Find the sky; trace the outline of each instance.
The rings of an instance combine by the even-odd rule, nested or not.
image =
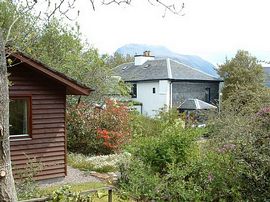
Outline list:
[[[80,11],[80,15],[78,19],[81,29],[83,37],[87,38],[88,42],[96,48],[102,53],[114,53],[116,49],[126,44],[133,43],[164,46],[175,52],[182,54],[186,54],[197,55],[211,62],[215,65],[223,63],[226,57],[230,58],[240,49],[249,51],[260,60],[270,60],[270,28],[269,24],[270,18],[270,0],[182,0],[185,3],[184,16],[174,15],[168,12],[164,18],[164,7],[150,5],[147,0],[132,0],[132,4],[128,6],[119,6],[115,5],[105,6],[99,6],[96,0],[96,10],[92,11],[90,2],[86,0],[78,1],[78,7]]]

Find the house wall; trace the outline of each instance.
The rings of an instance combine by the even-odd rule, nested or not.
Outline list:
[[[26,168],[26,164],[29,160],[34,158],[43,165],[43,171],[37,174],[36,179],[46,179],[58,177],[64,177],[66,174],[66,147],[65,124],[65,101],[66,99],[65,88],[57,83],[27,68],[20,64],[9,69],[11,74],[9,78],[13,85],[9,87],[10,92],[10,96],[31,96],[32,100],[32,134],[30,138],[21,139],[15,140],[11,137],[11,153],[12,163],[15,175],[18,173],[18,169],[22,170]]]
[[[152,81],[146,82],[148,81],[142,82],[138,82],[137,85],[137,98],[132,98],[142,103],[143,103],[142,108],[142,114],[150,116],[152,116],[156,115],[159,109],[165,106],[169,106],[170,104],[170,85],[169,81],[165,80],[163,81]],[[154,87],[156,92],[154,95],[153,91]]]
[[[196,98],[201,100],[206,101],[205,96],[206,92],[206,88],[210,88],[210,102],[214,104],[217,104],[219,97],[219,82],[211,82],[189,81],[191,82],[183,81],[175,81],[177,82],[172,82],[172,106],[178,107],[183,101],[189,98]]]

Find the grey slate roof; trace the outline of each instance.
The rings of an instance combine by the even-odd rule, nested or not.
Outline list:
[[[198,99],[187,99],[189,100],[185,100],[178,108],[179,109],[188,110],[192,110],[209,109],[216,109],[217,107],[215,106]]]
[[[114,75],[120,76],[125,81],[136,81],[159,80],[195,80],[216,81],[220,81],[222,80],[213,76],[191,67],[168,58],[167,59],[148,60],[144,64],[136,66],[135,67],[134,62],[122,64],[114,68]]]

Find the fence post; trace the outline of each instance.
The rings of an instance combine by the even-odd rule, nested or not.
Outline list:
[[[112,202],[112,188],[109,188],[108,191],[108,202]]]

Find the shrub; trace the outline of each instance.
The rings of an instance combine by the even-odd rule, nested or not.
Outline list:
[[[134,142],[134,139],[140,141],[140,138],[147,137],[151,137],[151,136],[155,137],[159,136],[167,125],[171,125],[177,120],[181,125],[183,128],[185,123],[178,117],[179,115],[177,109],[173,108],[168,111],[162,110],[156,117],[152,118],[142,115],[139,114],[135,112],[131,113],[130,120],[130,124],[131,132]]]
[[[38,190],[38,186],[35,180],[34,181],[34,176],[38,174],[42,169],[42,163],[36,161],[36,159],[32,159],[28,158],[28,161],[24,170],[19,170],[17,174],[19,178],[15,181],[16,188],[17,194],[19,199],[27,199],[38,196],[39,191]]]
[[[120,166],[121,178],[118,185],[121,190],[123,196],[129,197],[130,196],[137,201],[146,201],[150,199],[158,199],[157,193],[164,188],[162,188],[163,184],[160,177],[158,173],[153,172],[150,165],[148,165],[136,158],[132,158],[128,163],[123,164]]]
[[[128,109],[125,105],[115,101],[109,99],[105,101],[105,109],[94,108],[85,103],[81,103],[76,106],[69,107],[67,112],[68,134],[68,147],[69,151],[74,152],[86,154],[108,154],[118,152],[124,144],[130,140],[129,121],[129,114]]]
[[[242,200],[240,181],[242,174],[243,166],[237,163],[233,154],[236,148],[233,144],[218,145],[217,147],[210,142],[206,141],[198,141],[198,138],[206,132],[206,129],[198,128],[183,128],[181,120],[169,113],[164,113],[160,116],[155,118],[154,121],[159,122],[158,130],[156,130],[161,132],[147,137],[142,134],[138,141],[134,142],[127,148],[132,154],[131,160],[121,166],[121,178],[119,181],[119,187],[126,193],[131,195],[138,200],[149,201],[153,200],[160,201],[237,201]]]
[[[176,121],[172,124],[166,127],[161,133],[155,137],[153,136],[142,139],[140,143],[136,144],[135,148],[133,152],[136,157],[140,159],[147,164],[149,162],[154,172],[163,173],[167,171],[167,165],[174,163],[177,164],[185,164],[188,159],[195,151],[192,145],[195,143],[194,139],[200,134],[199,129],[183,129],[180,121]]]
[[[238,114],[230,113],[222,114],[219,118],[214,120],[211,126],[210,134],[212,145],[221,148],[222,145],[234,145],[235,148],[232,153],[236,165],[241,168],[241,176],[237,179],[241,186],[241,195],[243,200],[258,201],[270,200],[270,150],[269,146],[270,142],[269,134],[270,130],[269,123],[269,112],[268,108],[262,108],[258,113]]]
[[[138,200],[155,200],[160,201],[168,200],[173,198],[167,196],[168,192],[164,191],[170,187],[168,182],[170,170],[172,165],[176,165],[179,167],[184,167],[194,156],[196,157],[198,153],[198,149],[196,141],[197,137],[202,133],[202,129],[183,129],[183,122],[175,116],[174,118],[174,113],[170,112],[168,113],[162,112],[162,114],[151,121],[151,123],[160,123],[156,126],[152,126],[158,130],[153,134],[148,135],[141,134],[138,141],[133,142],[127,149],[133,155],[129,163],[122,164],[121,169],[121,178],[119,182],[119,187],[131,195]],[[139,126],[143,126],[143,121]],[[148,129],[152,131],[152,127]]]

